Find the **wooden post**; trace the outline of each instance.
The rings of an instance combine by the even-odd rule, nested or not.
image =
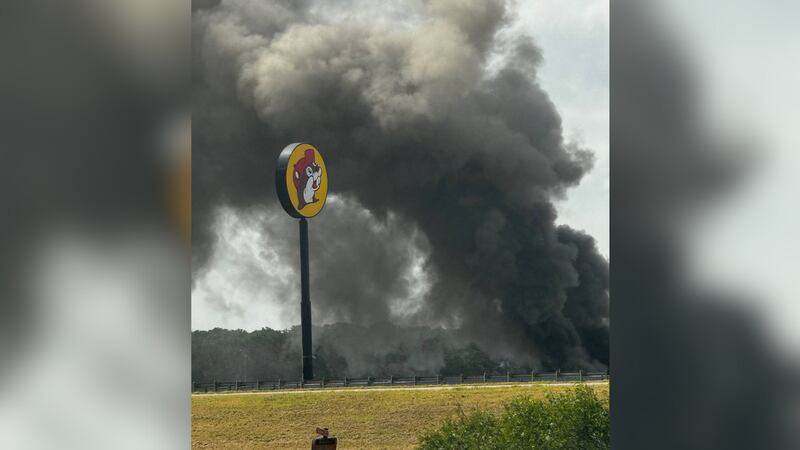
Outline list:
[[[235,392],[236,390],[238,393],[239,388],[239,384],[238,379],[237,382],[236,380],[234,384],[235,388]]]
[[[393,378],[394,377],[390,375],[390,385],[394,385]]]
[[[487,375],[485,371],[483,374],[483,383],[486,383],[487,381]]]
[[[417,377],[415,374],[413,377],[413,385],[416,386],[417,384]]]
[[[216,393],[218,388],[216,380],[214,380],[213,385],[214,392]]]
[[[579,381],[582,382],[583,380],[583,378],[582,369],[579,369]]]
[[[559,377],[559,375],[560,369],[556,369],[555,376],[555,381],[558,381]]]
[[[348,379],[345,375],[344,382],[344,386],[347,387],[348,385]]]
[[[531,382],[535,381],[534,380],[535,375],[535,371],[533,369],[531,372]]]
[[[460,374],[460,384],[463,384],[463,374]]]
[[[439,385],[440,383],[440,377],[438,374],[436,377],[436,385]]]
[[[510,382],[510,373],[511,372],[507,371],[507,382]]]

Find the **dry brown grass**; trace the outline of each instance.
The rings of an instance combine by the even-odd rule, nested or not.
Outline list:
[[[198,449],[308,449],[316,426],[328,427],[339,440],[339,449],[400,449],[415,448],[420,432],[435,426],[445,417],[452,414],[460,407],[466,410],[477,408],[497,411],[511,398],[523,395],[539,397],[550,391],[568,388],[570,384],[527,383],[516,385],[481,385],[457,387],[453,389],[362,389],[244,394],[226,394],[192,397],[192,447]],[[599,395],[608,399],[609,389],[608,382],[591,385]]]

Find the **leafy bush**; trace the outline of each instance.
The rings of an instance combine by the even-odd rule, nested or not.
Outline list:
[[[561,393],[549,394],[543,399],[520,397],[509,402],[500,416],[483,411],[469,412],[459,411],[456,416],[445,420],[440,427],[422,435],[420,448],[424,450],[474,449],[479,450],[533,449],[554,450],[558,449],[583,450],[609,449],[609,410],[606,402],[602,400],[586,385],[579,386]]]

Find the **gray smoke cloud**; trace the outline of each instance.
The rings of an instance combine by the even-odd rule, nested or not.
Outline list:
[[[536,77],[544,55],[529,37],[500,37],[513,12],[504,1],[402,1],[376,5],[366,2],[259,2],[232,0],[197,8],[193,16],[194,68],[193,164],[193,263],[195,280],[206,270],[217,239],[215,218],[220,206],[260,212],[254,225],[283,265],[297,265],[296,224],[279,209],[272,181],[277,153],[289,142],[314,142],[325,156],[333,195],[325,211],[311,222],[312,292],[315,322],[395,323],[457,327],[492,355],[510,355],[535,367],[605,367],[608,362],[608,266],[589,235],[556,224],[554,203],[592,167],[592,152],[564,140],[560,116]],[[289,290],[278,295],[287,306],[296,304],[296,294]]]

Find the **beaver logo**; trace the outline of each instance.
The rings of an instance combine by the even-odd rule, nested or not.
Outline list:
[[[315,159],[315,153],[313,149],[309,149],[305,151],[304,156],[296,162],[293,168],[293,179],[297,195],[298,201],[297,210],[303,209],[306,205],[319,201],[316,197],[316,191],[320,189],[321,183],[322,171]]]

